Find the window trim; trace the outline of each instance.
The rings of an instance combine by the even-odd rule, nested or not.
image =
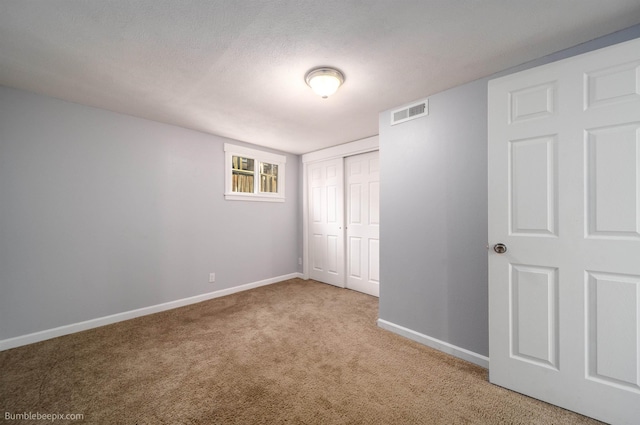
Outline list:
[[[263,151],[242,146],[224,143],[225,159],[225,189],[224,194],[225,200],[255,201],[268,202],[284,202],[285,200],[286,156]],[[254,193],[232,192],[232,173],[233,175],[232,160],[232,156],[239,156],[254,159],[254,168],[255,172],[254,179]],[[278,192],[274,193],[265,193],[259,192],[259,166],[260,162],[278,165]]]

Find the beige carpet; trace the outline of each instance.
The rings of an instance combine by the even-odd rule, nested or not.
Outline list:
[[[315,282],[294,279],[209,301],[19,348],[0,352],[0,421],[4,421],[6,413],[82,413],[85,420],[75,422],[59,421],[54,423],[139,424],[544,424],[596,424],[601,423],[487,383],[487,370],[423,346],[377,327],[377,298]]]

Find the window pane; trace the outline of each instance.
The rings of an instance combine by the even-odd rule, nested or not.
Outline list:
[[[254,159],[237,156],[232,156],[232,191],[237,192],[254,193]]]
[[[278,193],[278,165],[268,163],[260,162],[260,192],[267,193]]]

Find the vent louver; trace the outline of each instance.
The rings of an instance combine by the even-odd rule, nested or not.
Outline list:
[[[395,125],[404,122],[424,116],[428,115],[428,99],[424,99],[426,100],[392,111],[391,116],[391,125]]]

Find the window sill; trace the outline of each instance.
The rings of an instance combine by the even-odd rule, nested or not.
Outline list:
[[[285,202],[285,198],[281,197],[269,196],[265,196],[257,194],[249,194],[229,193],[225,193],[225,200],[242,201],[267,202]]]

